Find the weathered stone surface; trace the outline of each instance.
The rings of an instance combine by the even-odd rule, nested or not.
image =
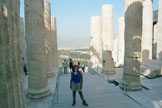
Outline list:
[[[124,17],[120,17],[119,20],[119,24],[118,37],[118,45],[117,58],[117,64],[116,62],[115,67],[122,67],[124,63],[124,36],[125,26]]]
[[[23,55],[25,62],[26,60],[26,47],[25,34],[25,30],[24,19],[22,18],[20,18],[20,36],[19,40],[20,46],[22,53],[22,57]]]
[[[52,42],[52,50],[53,56],[52,54],[53,59],[52,66],[53,64],[54,73],[56,74],[58,67],[58,50],[57,37],[57,30],[56,17],[53,17],[52,15],[51,20],[51,28]]]
[[[161,61],[162,61],[162,0],[159,0],[159,5],[158,18],[158,29],[157,40],[158,38],[157,47],[157,59]]]
[[[117,62],[117,58],[118,46],[118,36],[114,36],[114,45],[113,46],[112,57],[115,63]]]
[[[91,53],[91,57],[90,61],[91,61],[92,68],[95,67],[99,67],[97,66],[101,67],[102,65],[102,17],[100,16],[92,16],[91,19],[91,38],[90,42],[91,40],[90,45]]]
[[[153,54],[152,52],[153,56],[152,56],[155,61],[157,58],[157,49],[158,37],[157,39],[158,33],[158,27],[156,23],[154,26],[154,30],[153,43]]]
[[[52,53],[53,48],[52,50],[53,45],[51,44],[53,44],[51,32],[51,6],[49,2],[44,2],[44,16],[45,30],[45,49],[46,63],[46,70],[48,78],[54,76],[53,66],[52,62],[53,64]]]
[[[141,74],[147,77],[148,78],[153,79],[151,78],[155,78],[159,76],[162,76],[162,62],[157,60],[147,60],[149,61],[142,62],[141,65]]]
[[[25,29],[26,35],[27,52],[27,56],[28,76],[29,81],[28,82],[28,97],[33,98],[40,98],[49,95],[50,91],[48,87],[47,78],[47,73],[45,68],[46,64],[45,50],[45,34],[44,14],[44,1],[42,0],[25,0],[25,25],[26,31]]]
[[[140,90],[142,89],[140,81],[140,63],[141,47],[142,29],[142,0],[125,0],[126,2],[125,22],[125,52],[124,61],[123,76],[122,81],[120,86],[122,89],[129,90]]]
[[[23,82],[24,84],[24,77],[22,67],[23,67],[22,62],[22,54],[20,48],[19,40],[20,36],[20,25],[19,0],[11,0],[13,1],[5,0],[1,0],[0,3],[0,108],[24,108],[26,107],[25,102],[25,98],[24,87]]]
[[[109,70],[114,70],[114,66],[112,64],[108,64],[114,62],[112,58],[112,54],[114,43],[113,28],[113,6],[111,5],[103,5],[102,10],[102,43],[103,47],[102,45],[103,49],[102,54],[102,59],[104,63],[103,64],[103,73],[112,74],[114,72],[115,74],[115,71],[110,71],[109,73]],[[110,54],[111,52],[111,56]],[[108,56],[110,57],[107,57]],[[111,61],[108,61],[109,60]],[[105,63],[107,64],[104,64]]]
[[[111,51],[104,51],[103,54],[104,55],[103,58],[103,66],[102,73],[105,74],[114,74],[115,72],[114,65],[114,61],[112,59],[112,55]]]
[[[113,51],[113,47],[114,43],[112,42],[114,42],[113,29],[113,6],[111,5],[103,5],[102,10],[102,36],[103,46],[103,50],[104,50],[108,51],[106,50]]]
[[[152,0],[144,0],[143,3],[143,22],[142,37],[141,57],[142,61],[146,61],[150,59],[152,59],[152,41],[153,35],[152,37],[153,33],[153,4]]]

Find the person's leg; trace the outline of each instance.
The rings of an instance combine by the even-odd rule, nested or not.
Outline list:
[[[84,97],[82,91],[79,91],[80,98],[82,99],[82,104],[86,106],[88,106],[87,102],[84,100]]]
[[[73,91],[73,101],[72,105],[73,107],[76,103],[76,91]]]
[[[79,91],[80,98],[81,98],[83,102],[84,98],[82,91]]]

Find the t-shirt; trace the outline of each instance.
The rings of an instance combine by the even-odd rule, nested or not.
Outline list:
[[[85,67],[84,63],[83,65],[82,63],[82,67]]]
[[[67,67],[67,62],[63,62],[63,66],[66,67]]]

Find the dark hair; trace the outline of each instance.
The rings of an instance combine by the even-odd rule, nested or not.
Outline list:
[[[79,70],[79,66],[78,65],[74,65],[72,70],[73,70],[74,73],[76,66]]]

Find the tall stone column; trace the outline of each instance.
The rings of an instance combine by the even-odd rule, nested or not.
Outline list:
[[[23,18],[21,16],[20,21],[20,39],[19,37],[20,48],[22,52],[22,57],[23,55],[25,62],[26,60],[26,47],[25,34],[25,27]]]
[[[53,64],[52,62],[54,69],[54,71],[56,74],[55,70],[58,69],[58,49],[57,36],[57,30],[56,17],[52,16],[51,19],[51,28],[52,42],[53,43],[52,46],[53,51],[52,49],[53,56],[52,54],[53,60]]]
[[[159,6],[158,19],[158,32],[157,36],[158,40],[157,45],[157,59],[161,61],[162,61],[162,0],[159,0]]]
[[[100,16],[92,16],[91,19],[91,47],[90,45],[91,53],[91,58],[92,68],[98,67],[102,67],[102,17]]]
[[[123,76],[122,81],[120,86],[122,89],[129,90],[141,90],[142,88],[140,81],[140,63],[141,47],[142,29],[142,0],[125,0],[126,4],[125,21],[125,52],[124,63]]]
[[[26,38],[27,50],[27,54],[28,78],[28,97],[31,98],[40,98],[49,95],[50,91],[48,87],[47,73],[46,70],[45,66],[46,62],[45,51],[45,37],[44,39],[45,34],[44,29],[45,29],[44,18],[44,1],[42,0],[25,0],[25,18]]]
[[[20,15],[19,11],[20,7],[19,4],[20,4],[19,0],[14,0],[10,1],[6,0],[1,0],[0,3],[0,108],[24,108],[26,107],[25,102],[24,82],[24,76],[22,68],[23,67],[22,62],[22,54],[20,48],[19,42],[20,34]]]
[[[157,39],[158,35],[158,27],[156,23],[154,26],[154,30],[153,43],[153,54],[152,52],[153,56],[152,56],[154,60],[156,60],[158,55],[157,54],[157,49],[158,37]]]
[[[54,75],[54,70],[53,70],[54,68],[52,64],[53,61],[52,56],[53,56],[52,53],[52,47],[53,41],[52,43],[51,28],[51,6],[49,2],[44,2],[44,15],[45,29],[45,49],[46,63],[46,69],[48,78],[51,77],[55,76]]]
[[[153,31],[153,1],[151,0],[144,0],[143,3],[143,27],[142,31],[143,29],[142,34],[142,47],[141,54],[141,58],[143,62],[148,60],[151,59],[152,59],[152,47]]]
[[[124,38],[125,24],[124,17],[120,17],[119,20],[119,25],[118,38],[118,47],[117,56],[117,60],[116,67],[120,67],[123,66],[124,62],[124,50],[125,52],[124,45]]]
[[[111,65],[115,63],[114,62],[112,56],[113,47],[114,43],[113,28],[113,6],[111,5],[103,5],[102,10],[102,34],[103,50],[102,56],[103,62],[103,68],[102,73],[107,74],[113,74],[115,73],[114,69],[114,65]],[[109,57],[105,57],[108,55],[109,55]],[[108,60],[107,58],[112,58]],[[106,54],[107,53],[109,54]]]

